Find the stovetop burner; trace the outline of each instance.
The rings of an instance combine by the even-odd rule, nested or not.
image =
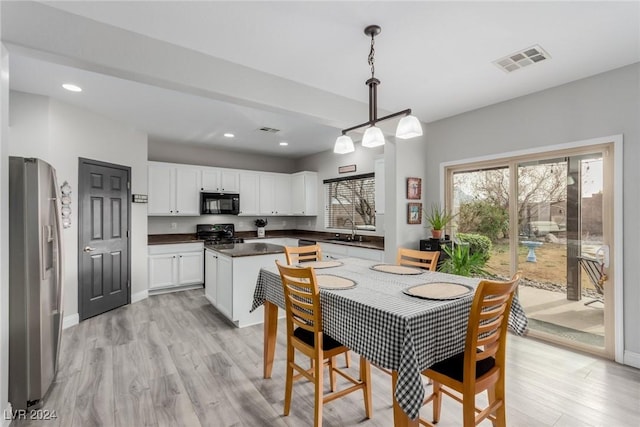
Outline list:
[[[245,241],[241,238],[234,237],[234,224],[197,224],[197,238],[205,241],[205,244],[223,244],[242,243]]]

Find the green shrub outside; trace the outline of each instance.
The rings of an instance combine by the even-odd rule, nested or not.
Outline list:
[[[484,262],[489,260],[492,247],[492,241],[486,236],[480,234],[468,233],[458,233],[456,236],[459,242],[466,243],[469,245],[469,252],[471,255],[478,254]]]
[[[468,232],[479,233],[486,236],[493,241],[508,236],[508,213],[506,209],[491,202],[486,200],[479,200],[461,204],[459,209],[457,225],[458,225],[458,231],[463,233]]]

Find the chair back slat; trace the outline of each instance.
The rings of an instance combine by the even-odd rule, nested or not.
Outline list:
[[[475,381],[476,371],[476,362],[491,357],[495,358],[495,364],[498,369],[502,369],[505,363],[506,347],[506,334],[508,326],[508,318],[513,298],[520,278],[518,273],[511,280],[504,282],[485,280],[481,281],[476,290],[468,323],[465,350],[464,373],[465,381]]]
[[[417,267],[433,271],[435,271],[437,267],[437,263],[440,253],[437,251],[422,251],[404,248],[399,248],[397,253],[396,264],[399,265]]]
[[[310,267],[302,268],[283,265],[276,261],[281,277],[285,302],[286,318],[288,335],[292,336],[295,327],[300,327],[313,333],[319,335],[322,331],[322,319],[321,314],[319,289],[314,269]],[[321,342],[321,339],[317,338],[315,342]]]
[[[304,262],[313,261],[322,261],[322,251],[320,245],[316,244],[317,245],[312,245],[296,247],[285,246],[285,254],[288,265],[292,265]]]

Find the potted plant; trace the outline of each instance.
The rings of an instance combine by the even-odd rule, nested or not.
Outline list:
[[[432,232],[432,237],[435,239],[442,239],[442,234],[444,229],[447,225],[455,216],[449,213],[448,213],[437,204],[432,204],[429,212],[424,211],[426,223],[430,225]]]
[[[471,253],[469,244],[459,243],[452,246],[443,246],[443,250],[448,257],[440,267],[439,271],[446,273],[454,274],[467,277],[474,276],[487,276],[488,274],[484,269],[486,261],[481,252]]]
[[[265,217],[265,219],[258,218],[254,222],[257,228],[257,237],[260,238],[264,238],[265,236],[265,227],[268,223],[268,221]]]

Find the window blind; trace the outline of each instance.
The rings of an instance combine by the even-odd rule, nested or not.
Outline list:
[[[325,188],[325,228],[350,230],[375,230],[375,177],[373,173],[342,178],[323,180]]]

